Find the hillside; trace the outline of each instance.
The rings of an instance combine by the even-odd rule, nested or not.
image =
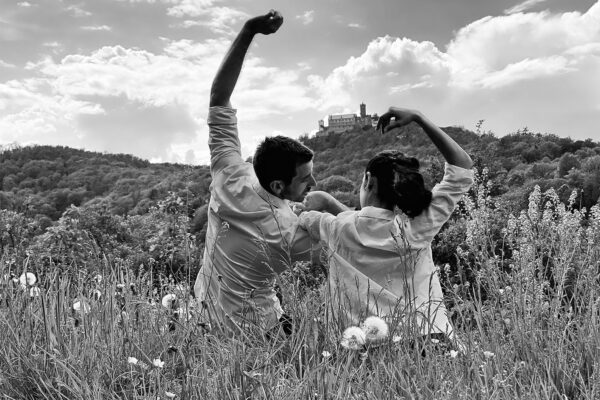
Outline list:
[[[0,153],[0,208],[23,212],[29,215],[43,216],[51,220],[57,220],[70,205],[101,205],[117,215],[146,213],[157,200],[165,198],[169,192],[175,192],[188,199],[193,199],[190,204],[192,210],[207,201],[210,176],[208,168],[203,166],[197,167],[175,164],[154,164],[130,155],[98,153],[58,146],[33,146],[6,150]]]
[[[471,155],[479,172],[487,168],[487,178],[491,180],[490,195],[500,197],[519,209],[527,205],[527,196],[536,184],[544,191],[552,186],[558,191],[561,200],[566,201],[573,190],[577,189],[580,193],[576,200],[576,205],[588,208],[595,204],[600,196],[600,144],[589,139],[584,141],[530,132],[525,129],[498,139],[492,132],[476,133],[457,127],[442,128]],[[305,137],[301,140],[316,152],[314,167],[315,175],[321,189],[333,192],[342,200],[353,206],[358,205],[358,187],[362,172],[369,158],[383,149],[396,149],[419,159],[427,182],[431,186],[441,179],[443,171],[443,160],[426,136],[415,124],[383,135],[371,128],[320,137]]]

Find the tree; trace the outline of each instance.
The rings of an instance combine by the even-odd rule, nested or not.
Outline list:
[[[562,155],[559,161],[558,169],[558,173],[559,177],[565,177],[569,172],[572,168],[579,169],[581,165],[577,157],[570,153],[566,153]]]

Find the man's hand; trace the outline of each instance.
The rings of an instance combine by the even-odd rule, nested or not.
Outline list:
[[[389,110],[380,117],[377,126],[377,130],[381,130],[381,134],[387,132],[395,128],[401,127],[410,123],[414,121],[415,122],[419,123],[422,117],[421,113],[415,110],[394,107],[390,107]],[[392,117],[394,119],[392,122]]]
[[[276,32],[280,27],[283,23],[283,17],[279,12],[274,10],[270,10],[268,14],[261,16],[255,17],[251,19],[246,22],[246,26],[252,34],[262,33],[260,34],[268,35]]]

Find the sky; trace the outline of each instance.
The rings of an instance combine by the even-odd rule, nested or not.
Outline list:
[[[240,138],[244,157],[250,156],[263,137],[280,134],[295,137],[316,132],[319,120],[331,114],[359,112],[359,103],[365,102],[368,113],[382,114],[392,105],[420,110],[439,126],[461,126],[474,131],[478,121],[484,120],[481,129],[502,136],[527,127],[530,131],[580,139],[600,140],[600,0],[365,0],[227,0],[1,0],[0,5],[0,145],[62,145],[94,151],[131,154],[155,162],[205,164],[209,161],[207,117],[210,85],[223,56],[246,19],[276,9],[284,16],[284,24],[275,35],[255,37],[231,101],[238,112]]]

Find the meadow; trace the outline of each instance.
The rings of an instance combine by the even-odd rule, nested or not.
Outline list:
[[[394,340],[394,334],[403,329],[402,324],[390,325],[390,333],[381,345],[352,350],[340,345],[342,328],[323,311],[323,270],[306,264],[296,264],[280,278],[286,311],[296,321],[293,335],[272,335],[250,330],[233,337],[208,326],[189,295],[195,276],[191,267],[184,276],[169,276],[158,269],[158,256],[143,259],[139,267],[116,246],[99,245],[97,234],[76,224],[85,217],[75,206],[41,242],[23,243],[17,233],[28,229],[27,222],[2,209],[3,251],[0,263],[1,290],[0,333],[0,395],[8,399],[473,399],[600,399],[600,205],[587,209],[577,206],[575,192],[565,204],[552,189],[542,192],[537,186],[530,195],[527,209],[510,209],[490,197],[485,172],[478,175],[478,184],[464,201],[443,237],[453,236],[455,263],[439,266],[449,312],[466,351],[460,353],[442,349],[432,340],[416,346]],[[185,233],[173,236],[185,262],[196,263],[201,251]],[[150,252],[168,244],[160,239],[160,226],[133,220],[132,224],[151,233]],[[185,232],[190,219],[172,218],[172,232]],[[118,232],[123,219],[112,219],[104,222]],[[165,206],[155,212],[173,216],[177,212]]]

